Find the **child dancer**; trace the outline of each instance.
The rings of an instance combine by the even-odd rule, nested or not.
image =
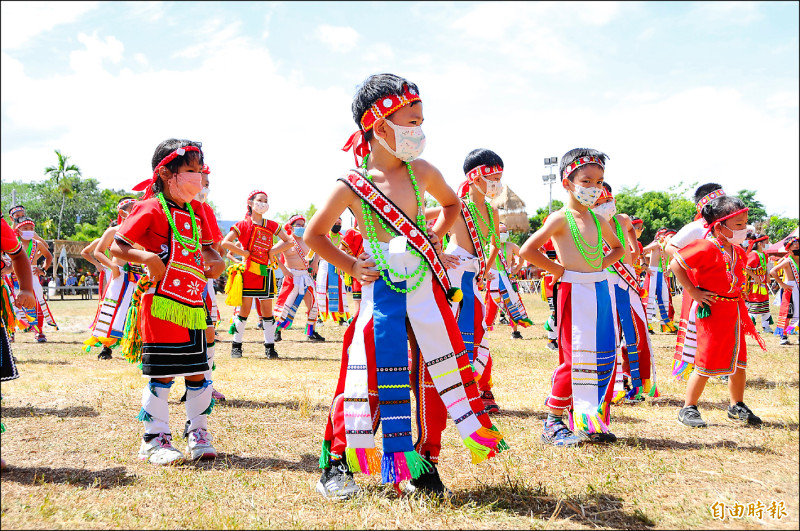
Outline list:
[[[754,425],[761,424],[761,420],[743,402],[746,379],[747,351],[745,335],[752,335],[766,351],[764,344],[747,315],[743,295],[746,255],[740,245],[746,237],[747,209],[737,197],[723,196],[712,200],[703,206],[701,213],[709,228],[708,239],[697,240],[683,247],[674,254],[669,266],[684,289],[684,295],[697,301],[697,345],[693,370],[688,380],[684,407],[678,413],[678,420],[688,427],[707,427],[696,407],[709,376],[729,375],[730,406],[728,410],[728,418]],[[687,273],[690,269],[693,274],[691,279]]]
[[[16,304],[25,307],[31,307],[35,305],[35,296],[33,290],[33,276],[29,260],[14,232],[7,223],[4,218],[0,218],[0,252],[7,254],[10,258],[17,279],[19,283],[19,291],[16,296]],[[10,292],[3,285],[0,318],[0,381],[5,382],[18,378],[19,376],[6,333],[8,329],[13,330],[15,319]],[[6,465],[5,461],[0,458],[0,469],[4,469]],[[5,428],[3,424],[0,431],[5,432]]]
[[[593,209],[596,214],[613,223],[617,237],[623,244],[625,251],[624,258],[608,267],[611,296],[614,300],[618,318],[617,322],[619,329],[619,345],[614,394],[614,403],[624,399],[626,403],[636,403],[644,400],[645,392],[652,396],[659,396],[656,386],[655,369],[653,351],[648,332],[646,315],[641,298],[641,292],[633,265],[640,257],[634,228],[628,216],[622,213],[617,213],[616,205],[611,186],[603,181],[603,190]],[[603,249],[608,252],[608,246]]]
[[[33,289],[36,296],[36,302],[34,306],[24,308],[28,314],[36,317],[36,342],[46,342],[46,337],[43,331],[44,323],[58,330],[58,326],[46,301],[39,278],[49,269],[52,264],[53,257],[46,242],[35,233],[35,224],[31,218],[18,218],[15,230],[31,264],[34,275]],[[46,260],[43,268],[38,267],[38,261],[42,256]]]
[[[354,227],[346,231],[340,244],[339,248],[354,258],[359,258],[364,253],[363,238],[358,229],[357,220],[354,220]],[[357,315],[360,309],[360,305],[362,292],[362,286],[360,281],[353,277],[348,276],[351,282],[351,292],[354,309],[353,316]]]
[[[126,327],[123,351],[128,359],[141,358],[142,373],[149,380],[143,391],[142,408],[137,418],[144,422],[144,434],[138,455],[141,460],[160,465],[182,462],[185,456],[172,445],[167,398],[175,377],[185,377],[187,393],[185,405],[187,420],[184,435],[188,441],[186,451],[193,460],[217,456],[207,429],[207,418],[213,407],[211,382],[204,377],[209,368],[206,338],[206,313],[202,294],[207,278],[218,277],[224,269],[224,262],[212,247],[212,232],[202,214],[202,206],[193,200],[202,187],[203,154],[200,143],[169,138],[158,145],[152,160],[153,176],[133,188],[146,191],[118,230],[111,248],[112,255],[125,261],[146,264],[148,275],[140,280]],[[144,250],[136,249],[138,243]]]
[[[316,298],[322,321],[330,320],[341,324],[351,319],[345,294],[345,286],[343,276],[339,271],[322,258],[318,263],[316,281]],[[343,237],[341,233],[342,221],[339,217],[332,227],[328,237],[336,247],[340,248]]]
[[[693,369],[695,352],[697,343],[696,318],[697,302],[690,297],[683,296],[682,301],[676,345],[674,357],[672,375],[679,379],[686,379]],[[701,213],[702,208],[712,200],[725,195],[721,185],[714,183],[706,183],[695,190],[694,199],[697,213],[694,220],[683,227],[671,238],[665,247],[665,251],[670,258],[675,252],[696,240],[705,238],[708,231]],[[692,278],[692,271],[686,273]]]
[[[556,326],[558,331],[559,365],[552,376],[552,391],[545,404],[551,410],[545,422],[541,438],[544,443],[559,446],[573,446],[586,439],[596,442],[612,442],[617,439],[609,430],[611,397],[613,389],[616,351],[614,299],[611,298],[605,268],[617,262],[625,254],[622,245],[610,224],[590,210],[601,193],[607,155],[594,149],[579,148],[568,151],[561,159],[560,168],[563,187],[570,193],[565,207],[549,215],[542,227],[531,236],[521,248],[520,255],[534,265],[550,272],[560,284],[558,290],[558,319]],[[548,259],[539,249],[551,237],[560,263]],[[565,425],[562,418],[564,410],[568,411],[571,425],[577,434]],[[607,241],[608,251],[604,253],[603,240]]]
[[[112,359],[112,350],[122,339],[126,317],[132,296],[139,279],[145,273],[140,265],[127,262],[114,257],[109,259],[104,252],[109,249],[119,228],[119,224],[127,217],[134,205],[135,199],[131,197],[123,197],[117,204],[118,213],[117,224],[108,228],[103,234],[93,252],[94,258],[105,268],[109,271],[107,283],[108,287],[102,298],[95,321],[90,328],[91,335],[84,343],[86,352],[90,352],[91,347],[102,346],[101,351],[98,355],[98,359],[105,360]]]
[[[798,274],[798,256],[800,256],[800,241],[797,237],[787,240],[784,245],[788,254],[776,263],[775,267],[770,271],[770,275],[775,279],[783,290],[783,296],[781,302],[780,311],[775,333],[781,337],[780,345],[790,345],[788,335],[792,329],[797,327],[800,316],[800,293],[797,286],[800,281]],[[785,280],[781,280],[781,271],[785,276]],[[792,318],[789,317],[791,309]]]
[[[548,339],[547,348],[554,351],[558,351],[558,333],[556,328],[558,309],[556,303],[557,299],[558,283],[554,275],[548,273],[543,275],[541,282],[541,289],[548,303],[550,311],[550,315],[544,325]],[[558,263],[558,257],[552,239],[548,239],[540,249],[545,254],[548,259]]]
[[[454,259],[455,265],[448,273],[451,283],[464,293],[460,302],[453,302],[451,306],[471,363],[480,377],[478,385],[484,407],[490,414],[500,411],[493,397],[491,376],[492,360],[486,332],[485,316],[486,310],[481,292],[485,287],[488,265],[494,262],[498,252],[498,210],[488,202],[502,191],[503,160],[494,152],[486,149],[475,149],[468,154],[463,165],[466,179],[459,187],[458,194],[461,199],[461,216],[450,229],[450,237],[445,252]],[[438,218],[444,220],[440,212]]]
[[[299,214],[291,217],[285,226],[286,232],[292,236],[292,249],[284,251],[283,256],[286,266],[290,273],[285,276],[278,298],[276,311],[279,315],[277,326],[281,329],[286,329],[291,326],[301,301],[304,301],[308,310],[306,332],[307,340],[315,342],[326,341],[315,330],[319,309],[317,305],[314,290],[314,283],[311,273],[318,260],[317,256],[309,261],[309,248],[303,238],[305,227],[305,218]]]
[[[656,233],[654,241],[643,249],[643,253],[649,253],[649,265],[645,283],[647,290],[647,299],[646,306],[648,322],[650,327],[657,321],[661,320],[661,331],[671,333],[677,330],[670,316],[671,300],[671,293],[667,276],[668,272],[667,267],[669,260],[668,256],[664,250],[670,236],[677,232],[667,228],[660,228]]]
[[[746,284],[746,303],[751,320],[756,326],[760,317],[763,332],[772,333],[770,326],[772,319],[769,308],[769,290],[767,284],[769,276],[769,267],[768,260],[763,251],[765,246],[768,242],[768,236],[756,234],[749,239],[747,253],[747,266],[746,271],[749,278]]]
[[[240,267],[240,274],[229,281],[229,286],[236,286],[233,281],[238,282],[238,287],[232,287],[237,294],[241,289],[241,300],[234,296],[234,305],[240,306],[238,315],[234,316],[231,331],[234,335],[231,351],[231,358],[242,358],[242,344],[246,321],[252,307],[254,298],[258,300],[261,310],[265,355],[270,359],[278,359],[278,354],[275,348],[275,338],[276,321],[273,315],[273,300],[275,296],[275,286],[274,261],[280,253],[291,245],[291,241],[278,222],[263,217],[269,209],[267,192],[257,190],[250,193],[247,199],[247,215],[243,220],[236,223],[221,243],[222,248],[245,258]],[[275,236],[279,237],[282,241],[273,247]]]
[[[512,242],[508,242],[509,233],[505,224],[499,222],[498,229],[499,240],[497,257],[491,270],[491,278],[486,296],[486,303],[487,307],[485,323],[490,326],[494,321],[498,308],[502,307],[505,313],[510,319],[508,323],[512,329],[511,338],[516,339],[524,338],[518,330],[519,326],[526,328],[534,324],[530,319],[519,295],[516,280],[516,274],[522,266],[522,261],[519,257],[519,247]]]
[[[479,397],[468,355],[448,303],[458,299],[458,290],[452,288],[440,257],[439,237],[447,232],[459,214],[459,199],[433,165],[417,158],[426,144],[421,128],[423,108],[416,85],[390,73],[370,76],[357,91],[352,108],[359,129],[344,146],[363,158],[362,171],[352,171],[337,182],[331,196],[311,220],[305,239],[317,254],[363,283],[361,309],[345,333],[340,376],[329,416],[320,464],[324,470],[316,490],[326,497],[348,497],[359,491],[351,472],[380,473],[384,483],[396,483],[409,478],[414,489],[446,495],[436,467],[447,410],[476,463],[492,456],[502,444],[501,434],[494,429]],[[346,207],[355,214],[370,258],[354,258],[335,248],[325,235]],[[443,215],[432,233],[426,230],[424,198],[427,191],[442,205]],[[416,396],[419,437],[415,445],[411,440],[410,377]],[[383,457],[375,447],[374,435],[379,420],[383,427]]]

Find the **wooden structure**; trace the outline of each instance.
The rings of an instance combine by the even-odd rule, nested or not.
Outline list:
[[[509,231],[519,232],[527,234],[530,230],[529,218],[525,208],[525,203],[510,187],[506,185],[501,193],[491,201],[492,206],[498,208],[501,223],[505,224]]]

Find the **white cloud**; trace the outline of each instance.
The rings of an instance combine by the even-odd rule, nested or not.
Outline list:
[[[797,91],[783,91],[771,95],[766,101],[766,109],[798,109],[799,105],[800,95]]]
[[[351,27],[345,26],[334,26],[323,24],[317,27],[316,35],[317,39],[330,46],[333,51],[342,53],[346,53],[352,50],[356,47],[359,37],[358,32]]]
[[[160,1],[148,1],[144,2],[140,1],[126,2],[126,4],[129,9],[128,17],[133,18],[133,17],[142,19],[149,23],[162,22],[166,10],[164,2]]]
[[[96,32],[89,36],[83,33],[79,33],[77,38],[80,43],[84,44],[86,50],[77,50],[70,53],[70,65],[75,72],[80,73],[90,71],[97,71],[101,69],[103,60],[108,59],[115,63],[119,63],[122,58],[124,47],[122,43],[113,36],[109,36],[102,40],[98,38]]]
[[[710,25],[718,27],[730,25],[747,25],[755,21],[759,20],[764,17],[760,11],[760,2],[744,1],[735,1],[733,2],[703,2],[696,4],[694,8],[687,13],[687,18],[692,21],[705,27],[712,27]]]
[[[74,1],[52,2],[17,2],[5,1],[0,4],[0,46],[3,50],[19,48],[30,39],[61,24],[71,23],[87,12],[95,8],[99,2],[80,2]]]

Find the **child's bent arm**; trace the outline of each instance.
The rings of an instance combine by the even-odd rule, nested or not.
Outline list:
[[[231,230],[220,243],[221,247],[231,253],[244,257],[249,257],[249,252],[236,244],[235,239],[238,238],[238,234],[235,230]]]
[[[158,281],[162,279],[166,269],[166,267],[156,253],[137,249],[118,239],[115,239],[110,248],[111,254],[119,259],[130,262],[139,263],[146,265],[148,269],[148,275],[151,280]]]
[[[599,219],[602,235],[603,238],[611,249],[609,253],[605,255],[602,264],[602,269],[606,268],[620,260],[624,255],[625,250],[622,243],[618,239],[615,231],[611,226],[609,222],[604,219]]]
[[[116,277],[117,275],[113,275],[113,271],[118,267],[103,253],[104,250],[109,248],[117,231],[116,227],[112,227],[107,229],[100,238],[94,249],[93,254],[97,261],[104,266],[112,270],[112,276]]]
[[[564,221],[563,213],[557,212],[549,217],[542,227],[531,236],[521,247],[519,253],[520,258],[525,260],[537,267],[545,270],[553,274],[556,279],[560,278],[565,269],[562,265],[550,259],[539,250],[550,238],[558,232],[558,224]]]

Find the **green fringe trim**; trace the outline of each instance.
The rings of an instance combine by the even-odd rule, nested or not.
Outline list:
[[[491,449],[481,444],[474,440],[470,437],[466,437],[466,438],[462,440],[463,444],[470,450],[473,455],[473,463],[477,463],[481,462],[486,459],[491,451]]]
[[[6,429],[5,425],[4,424],[0,422],[0,433],[5,433]]]
[[[136,417],[136,421],[137,420],[145,422],[148,422],[153,420],[152,416],[148,413],[142,408],[139,413]]]
[[[430,463],[415,450],[404,452],[404,453],[410,474],[415,479],[432,469],[432,464]]]
[[[497,453],[500,453],[505,450],[508,450],[509,448],[508,444],[506,443],[504,439],[500,439],[495,449],[496,449]],[[498,432],[499,434],[499,429],[497,429],[495,425],[492,425],[490,429],[491,431]]]
[[[211,401],[208,407],[201,415],[210,415],[215,405],[216,401],[216,399],[212,397]]]
[[[190,307],[169,299],[157,295],[153,297],[151,308],[151,315],[157,318],[169,321],[179,326],[193,330],[206,329],[206,314],[205,309],[201,307],[195,308]]]
[[[699,306],[696,312],[696,317],[699,319],[709,317],[711,314],[709,306],[705,305]]]
[[[230,326],[228,330],[228,333],[232,335],[234,335],[236,332],[236,327],[234,319],[236,319],[236,317],[232,317]]]
[[[330,459],[331,455],[330,456],[331,441],[324,440],[322,445],[322,449],[319,460],[319,468],[323,469],[328,467],[330,463]]]
[[[214,362],[212,366],[212,371],[216,370],[216,365]]]
[[[546,331],[548,331],[552,332],[553,330],[549,324],[549,320],[546,320],[543,326]]]

